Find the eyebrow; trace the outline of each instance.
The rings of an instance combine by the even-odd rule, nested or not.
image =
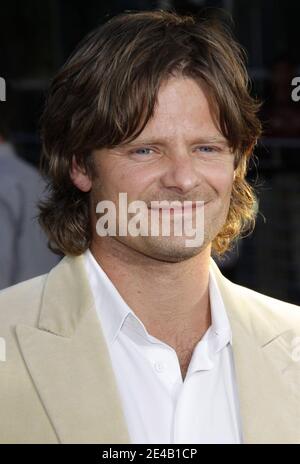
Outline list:
[[[120,146],[129,147],[135,147],[141,145],[160,145],[162,146],[168,144],[168,140],[159,138],[149,138],[145,139],[133,140],[134,141],[128,143],[120,144]],[[223,137],[215,136],[208,137],[204,136],[200,137],[198,137],[191,141],[192,144],[199,143],[220,143],[226,145],[228,145],[228,140]]]

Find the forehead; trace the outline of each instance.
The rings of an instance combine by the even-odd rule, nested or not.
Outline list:
[[[221,135],[215,124],[212,111],[210,106],[208,92],[200,83],[191,78],[185,77],[172,77],[161,85],[158,94],[153,117],[148,122],[141,135],[152,133],[171,136],[180,133],[199,133],[200,129],[204,132],[208,130],[216,135]]]

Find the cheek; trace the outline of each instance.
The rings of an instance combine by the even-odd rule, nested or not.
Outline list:
[[[113,180],[115,187],[119,191],[127,192],[129,197],[135,199],[145,192],[148,191],[159,178],[159,174],[158,170],[153,168],[153,166],[137,165],[130,164],[132,165],[124,167],[113,174],[116,176]]]
[[[118,176],[120,177],[115,178],[113,182],[114,190],[118,192],[126,192],[128,196],[128,200],[131,199],[137,199],[141,193],[145,190],[147,186],[146,179],[141,174],[137,175],[131,171],[124,171]]]
[[[127,193],[128,201],[137,199],[146,191],[153,182],[155,178],[155,173],[153,173],[151,169],[138,169],[132,165],[128,166],[123,163],[114,163],[114,165],[110,164],[110,165],[102,166],[101,174],[97,180],[95,186],[98,195],[102,196],[104,198],[117,200],[119,193]]]
[[[94,182],[93,188],[95,196],[101,197],[104,199],[113,199],[117,196],[119,192],[123,192],[126,185],[127,174],[125,170],[119,169],[116,163],[103,162],[97,166],[97,171],[98,175]]]
[[[210,186],[217,192],[219,196],[225,196],[231,193],[233,181],[233,169],[227,169],[216,169],[206,174],[206,179]]]

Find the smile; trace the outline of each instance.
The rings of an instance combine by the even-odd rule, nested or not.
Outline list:
[[[202,204],[197,204],[194,201],[192,205],[188,204],[189,205],[186,204],[180,207],[164,206],[158,205],[160,206],[152,206],[148,208],[149,210],[158,211],[167,211],[171,213],[172,214],[177,214],[179,213],[184,214],[192,211],[193,213],[196,209],[196,208],[200,209],[208,203],[209,202],[206,202]]]

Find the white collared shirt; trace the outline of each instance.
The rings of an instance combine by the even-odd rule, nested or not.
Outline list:
[[[202,338],[196,345],[185,377],[183,381],[179,362],[176,351],[170,346],[148,333],[144,325],[123,299],[112,282],[88,249],[84,254],[87,273],[95,301],[96,308],[109,351],[131,440],[135,444],[197,444],[242,443],[242,433],[232,351],[231,329],[224,305],[211,268],[209,274],[209,289],[212,324]]]

